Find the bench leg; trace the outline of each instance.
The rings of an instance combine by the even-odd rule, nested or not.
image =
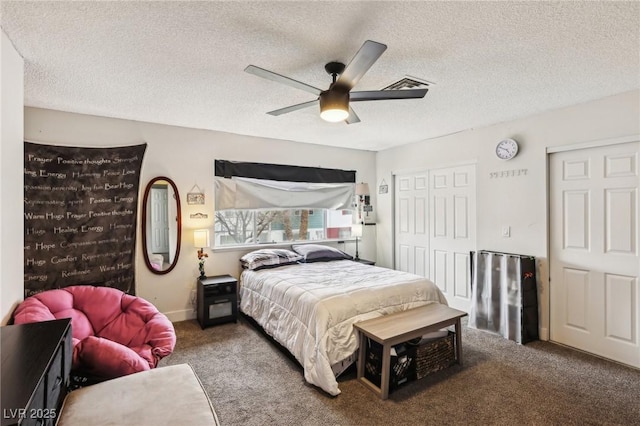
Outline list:
[[[462,348],[462,341],[461,324],[461,320],[462,319],[458,318],[455,324],[456,344],[456,353],[457,363],[461,366],[463,365]]]
[[[360,341],[358,353],[357,370],[357,379],[364,377],[365,359],[366,348],[367,342],[367,338],[363,332],[359,330]]]
[[[386,344],[382,346],[382,369],[380,377],[380,398],[385,399],[389,398],[389,375],[391,372],[391,345],[386,345]]]

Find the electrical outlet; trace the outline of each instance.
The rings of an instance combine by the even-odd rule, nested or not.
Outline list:
[[[502,229],[502,234],[501,232],[502,237],[507,238],[511,237],[510,236],[510,226],[503,226]]]

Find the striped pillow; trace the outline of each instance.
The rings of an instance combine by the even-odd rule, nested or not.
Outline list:
[[[300,255],[304,258],[304,262],[308,263],[317,262],[322,262],[336,260],[353,260],[352,256],[336,248],[328,246],[316,244],[292,244],[292,250]]]
[[[256,270],[297,263],[304,257],[290,250],[284,249],[260,249],[246,254],[240,258],[241,265],[243,269]]]

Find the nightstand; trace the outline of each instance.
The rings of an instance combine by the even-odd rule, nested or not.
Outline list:
[[[197,287],[197,317],[202,329],[208,326],[232,321],[237,323],[237,280],[229,275],[220,275],[203,278],[198,278]]]
[[[373,266],[375,265],[375,261],[372,261],[360,258],[361,259],[352,259],[355,261],[364,264]]]

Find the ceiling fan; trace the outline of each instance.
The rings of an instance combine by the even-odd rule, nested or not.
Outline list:
[[[312,93],[318,97],[314,100],[267,112],[267,114],[276,116],[319,104],[322,118],[327,121],[334,122],[344,121],[348,124],[357,123],[360,119],[350,106],[349,102],[400,99],[423,98],[427,92],[427,88],[419,89],[356,91],[350,91],[388,47],[386,45],[367,39],[346,67],[342,62],[330,62],[325,65],[326,72],[332,76],[333,82],[326,91],[307,84],[253,65],[246,66],[245,71],[263,78],[278,82]]]

